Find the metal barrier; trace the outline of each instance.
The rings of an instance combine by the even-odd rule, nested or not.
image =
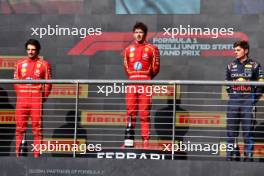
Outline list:
[[[225,147],[227,147],[226,140],[226,112],[228,96],[225,90],[225,86],[232,85],[242,85],[263,86],[264,82],[238,82],[216,81],[197,81],[169,80],[147,81],[107,80],[9,80],[1,79],[0,101],[0,155],[11,155],[15,156],[15,113],[16,95],[13,89],[13,84],[41,84],[48,83],[53,85],[52,91],[48,99],[44,104],[43,111],[43,144],[42,156],[94,157],[97,158],[126,158],[130,159],[135,158],[144,159],[148,158],[153,159],[195,159],[224,160],[226,156]],[[150,113],[150,139],[148,149],[143,149],[141,134],[140,121],[137,116],[135,132],[135,148],[131,149],[123,148],[125,128],[126,128],[126,110],[125,91],[128,85],[149,85],[151,90],[152,102]],[[257,109],[255,118],[254,139],[254,161],[263,161],[264,155],[263,103],[262,100],[256,105]],[[32,128],[28,128],[26,135],[28,146],[28,156],[32,156]],[[241,155],[243,155],[243,143],[242,130],[239,130],[240,134],[237,140]]]

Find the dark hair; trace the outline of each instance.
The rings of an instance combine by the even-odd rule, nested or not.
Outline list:
[[[143,30],[143,31],[146,37],[148,30],[148,28],[144,23],[140,22],[136,22],[136,23],[133,28],[133,33],[136,29],[140,29]]]
[[[33,39],[29,39],[25,44],[25,48],[27,51],[27,46],[30,45],[34,45],[35,46],[37,51],[39,52],[41,48],[41,46],[38,40]]]
[[[243,40],[241,41],[236,41],[233,45],[234,48],[239,46],[240,47],[244,49],[244,50],[247,49],[248,51],[247,55],[248,57],[250,46],[249,48],[249,44],[248,41]]]

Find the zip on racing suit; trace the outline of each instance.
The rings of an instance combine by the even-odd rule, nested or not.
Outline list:
[[[135,42],[126,48],[124,54],[124,62],[125,70],[130,80],[150,80],[158,74],[160,65],[160,59],[159,52],[157,47],[148,43],[146,41],[141,44]],[[136,120],[137,110],[139,113],[141,124],[141,135],[144,141],[149,139],[150,118],[151,96],[152,92],[150,92],[152,85],[137,84],[135,85],[128,85],[126,95],[127,117],[127,122],[129,121],[128,119],[131,115],[132,119],[132,127],[135,128],[136,124]]]
[[[34,138],[34,145],[39,150],[34,150],[34,156],[38,157],[40,154],[39,148],[41,143],[42,137],[42,107],[43,103],[49,95],[51,90],[52,84],[15,84],[14,87],[17,95],[16,112],[16,156],[19,156],[19,152],[21,143],[23,139],[23,134],[25,133],[29,116],[31,117],[32,126],[32,130]],[[48,62],[41,58],[32,59],[28,58],[23,58],[18,60],[16,64],[14,75],[14,79],[18,79],[29,80],[51,79],[51,71],[50,66]]]
[[[244,141],[244,153],[245,157],[253,157],[253,146],[254,144],[252,132],[254,126],[253,123],[254,122],[253,115],[253,106],[258,100],[261,96],[263,92],[263,88],[259,86],[243,85],[235,85],[227,87],[227,91],[229,95],[228,107],[227,108],[227,143],[234,146],[235,138],[239,136],[239,124],[242,123],[242,130]],[[226,81],[263,81],[263,73],[260,64],[255,61],[251,59],[247,59],[243,64],[237,59],[227,65],[226,74]],[[232,151],[227,151],[227,159],[231,158]]]

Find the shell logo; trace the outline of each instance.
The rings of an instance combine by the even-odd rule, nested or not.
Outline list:
[[[134,57],[134,53],[130,53],[129,56],[130,58]]]
[[[26,68],[22,68],[21,71],[23,73],[25,73],[27,69]]]
[[[237,81],[242,82],[246,80],[243,78],[238,78]]]

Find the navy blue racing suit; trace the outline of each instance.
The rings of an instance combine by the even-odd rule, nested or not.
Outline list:
[[[249,157],[253,157],[253,150],[254,142],[252,132],[254,126],[253,123],[254,122],[253,115],[253,106],[258,100],[261,96],[263,92],[263,88],[259,86],[241,85],[233,85],[227,87],[227,91],[229,95],[229,98],[227,110],[227,143],[233,145],[235,141],[235,138],[239,136],[239,126],[241,122],[244,144],[244,156]],[[226,81],[263,81],[263,73],[260,64],[255,61],[251,59],[247,59],[244,63],[239,63],[241,62],[237,59],[227,65],[226,74]],[[232,156],[232,151],[227,151],[227,158]]]

